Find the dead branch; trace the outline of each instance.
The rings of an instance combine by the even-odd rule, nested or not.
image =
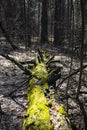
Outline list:
[[[48,61],[46,64],[49,65],[51,62],[52,64],[52,60],[54,59],[54,57],[53,55]]]
[[[31,64],[36,65],[36,62],[33,60],[29,61],[21,61],[20,63],[25,65],[26,64]]]
[[[27,68],[25,67],[19,62],[13,58],[9,56],[4,54],[0,54],[2,56],[9,60],[19,67],[19,68],[25,72],[25,74],[30,75],[32,75],[31,71]]]
[[[80,94],[87,94],[87,92],[85,91],[80,91]]]
[[[27,80],[24,82],[19,86],[9,93],[5,95],[3,96],[5,97],[9,97],[7,96],[13,97],[13,95],[16,91],[25,86],[28,84],[29,80]]]
[[[39,57],[38,57],[40,62],[44,62],[44,60],[42,52],[41,52],[39,48],[38,51]]]
[[[61,68],[62,67],[58,67],[48,76],[47,81],[47,82],[49,85],[53,85],[61,76],[61,72],[60,74]]]
[[[68,76],[63,79],[57,86],[58,87],[65,81],[69,78],[73,76],[74,75],[76,75],[79,71],[80,73],[80,68],[79,68],[74,72],[72,73]],[[83,68],[84,70],[87,66],[87,64],[83,66]]]

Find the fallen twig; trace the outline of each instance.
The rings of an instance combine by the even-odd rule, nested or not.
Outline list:
[[[57,86],[58,87],[65,81],[69,78],[76,74],[80,71],[80,68],[79,68],[74,72],[72,73],[68,76],[63,79]],[[87,66],[87,64],[83,66],[83,68],[84,70]]]
[[[31,71],[27,68],[25,67],[19,62],[13,58],[5,54],[0,54],[2,56],[14,63],[16,64],[14,65],[16,65],[22,70],[26,73],[24,74],[31,75],[32,75]]]

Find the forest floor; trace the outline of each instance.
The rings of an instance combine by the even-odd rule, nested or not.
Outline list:
[[[42,47],[37,44],[33,44],[30,48],[26,50],[24,46],[21,46],[19,50],[13,51],[12,51],[8,45],[1,44],[0,47],[0,52],[7,54],[8,54],[13,57],[19,61],[25,61],[33,59],[35,59],[38,47],[46,50],[56,57],[56,58],[60,59],[60,63],[59,63],[63,68],[61,72],[62,74],[61,79],[60,79],[56,82],[57,90],[56,100],[62,104],[67,108],[67,94],[66,89],[68,84],[68,111],[70,118],[76,125],[78,129],[79,130],[85,130],[85,125],[87,125],[86,122],[84,124],[84,120],[86,116],[87,112],[87,68],[85,69],[84,70],[84,75],[82,79],[82,85],[81,89],[80,98],[79,96],[80,101],[77,101],[76,98],[76,93],[78,85],[79,74],[73,75],[69,80],[65,80],[64,82],[60,84],[60,83],[63,79],[69,75],[70,66],[71,62],[71,57],[73,57],[72,65],[72,69],[70,73],[74,72],[75,70],[79,68],[79,58],[70,51],[63,47],[57,48],[59,47],[56,48],[52,46],[46,45],[42,46]],[[27,99],[26,92],[28,76],[25,75],[22,70],[21,70],[15,65],[6,59],[1,56],[0,57],[0,104],[1,106],[0,111],[2,111],[0,115],[0,130],[22,130],[22,125],[24,114],[26,109]],[[85,64],[87,64],[85,59],[84,65]]]

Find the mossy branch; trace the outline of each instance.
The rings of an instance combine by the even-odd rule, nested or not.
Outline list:
[[[42,52],[41,52],[39,48],[38,51],[39,57],[38,57],[41,63],[42,61],[44,64],[44,60]]]

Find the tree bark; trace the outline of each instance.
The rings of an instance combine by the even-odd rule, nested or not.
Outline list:
[[[64,11],[63,11],[65,7],[64,6],[64,1],[60,0],[55,0],[55,8],[54,21],[54,45],[63,45],[61,44],[64,39],[64,34],[65,36],[64,31]]]
[[[41,24],[41,43],[46,43],[48,40],[48,13],[47,9],[48,5],[48,0],[42,0],[42,11]]]
[[[0,28],[2,31],[2,32],[4,35],[7,41],[9,42],[13,49],[17,49],[18,47],[15,45],[14,45],[6,31],[3,26],[1,22],[0,23]]]
[[[82,82],[81,78],[82,80],[83,67],[84,55],[83,57],[84,49],[84,30],[85,26],[84,21],[84,8],[85,4],[84,6],[84,0],[80,0],[81,5],[81,9],[82,21],[82,33],[81,46],[80,59],[80,70],[79,79],[79,83],[77,91],[77,97],[78,99],[81,87],[81,80]]]

